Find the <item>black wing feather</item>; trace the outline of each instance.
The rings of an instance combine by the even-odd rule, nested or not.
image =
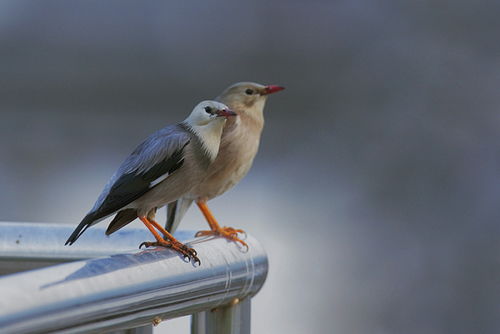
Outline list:
[[[183,150],[187,143],[183,147],[175,151],[171,156],[157,164],[144,173],[140,174],[130,173],[122,175],[114,184],[111,188],[109,194],[107,195],[99,209],[95,213],[96,219],[109,215],[137,199],[146,193],[151,189],[150,184],[159,177],[165,174],[170,174],[182,166],[183,162]]]
[[[167,159],[160,162],[144,173],[139,175],[132,173],[122,175],[115,183],[99,209],[98,212],[104,216],[109,214],[117,210],[139,198],[151,189],[150,184],[159,177],[165,174],[170,174],[182,166],[183,162],[182,155],[182,149],[180,149]]]

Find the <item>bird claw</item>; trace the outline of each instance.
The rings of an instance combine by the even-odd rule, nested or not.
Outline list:
[[[163,242],[157,241],[155,242],[144,242],[139,245],[139,249],[143,246],[147,247],[158,246],[169,248],[177,252],[182,254],[187,261],[192,261],[196,264],[201,265],[201,262],[197,256],[197,251],[179,242],[175,242],[167,241]]]
[[[246,232],[241,229],[237,229],[230,227],[223,227],[216,230],[206,230],[198,231],[195,235],[195,237],[204,236],[219,236],[231,241],[233,241],[239,243],[244,247],[247,252],[249,248],[249,247],[247,243],[239,238],[238,237],[238,233],[242,233],[245,237],[247,236]]]
[[[193,255],[191,256],[197,256],[197,251],[195,249],[187,247],[186,245],[182,244],[182,249],[191,254]]]
[[[154,243],[152,242],[143,242],[139,245],[139,249],[142,249],[143,245],[146,248],[153,246],[155,245],[153,245]]]

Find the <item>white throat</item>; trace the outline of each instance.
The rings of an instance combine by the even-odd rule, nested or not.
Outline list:
[[[199,138],[203,148],[209,157],[212,162],[217,156],[219,149],[221,138],[222,133],[226,120],[225,118],[221,117],[214,120],[205,125],[200,126],[194,125],[190,125],[191,129]]]

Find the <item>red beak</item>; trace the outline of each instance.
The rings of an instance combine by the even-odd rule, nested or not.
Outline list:
[[[261,93],[261,95],[266,95],[281,91],[281,90],[285,89],[285,87],[274,85],[269,85],[264,88],[264,92]]]
[[[216,113],[218,117],[225,117],[236,116],[237,114],[233,111],[229,109],[223,109],[221,110],[217,110]]]

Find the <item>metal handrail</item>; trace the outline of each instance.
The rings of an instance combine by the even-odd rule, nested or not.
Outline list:
[[[267,275],[268,265],[266,254],[258,242],[249,235],[246,240],[249,246],[248,252],[235,244],[220,238],[194,238],[193,231],[176,235],[197,250],[202,266],[186,262],[182,257],[168,249],[159,248],[140,251],[134,248],[142,241],[152,239],[144,229],[127,229],[107,239],[102,228],[94,227],[88,230],[76,244],[70,247],[62,245],[75,226],[39,224],[0,223],[0,264],[11,263],[21,263],[33,265],[46,262],[51,263],[75,261],[0,277],[0,333],[35,333],[61,331],[73,333],[84,332],[98,332],[135,327],[157,323],[165,319],[194,314],[192,331],[196,333],[208,333],[217,328],[220,333],[249,333],[250,305],[249,300],[262,286]],[[93,259],[73,261],[82,258]],[[228,323],[220,323],[219,318]]]

